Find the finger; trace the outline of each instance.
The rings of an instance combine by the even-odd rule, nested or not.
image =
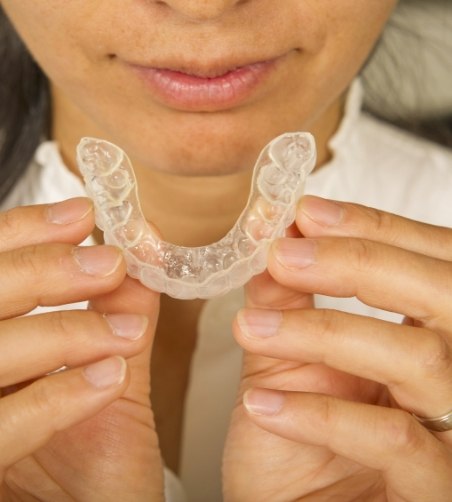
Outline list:
[[[282,392],[264,389],[251,389],[244,395],[244,404],[250,418],[256,424],[268,431],[296,442],[327,447],[334,453],[373,469],[381,471],[392,490],[403,500],[425,500],[446,501],[452,492],[452,460],[450,452],[434,436],[430,434],[410,415],[403,411],[341,400],[324,395]]]
[[[247,284],[245,288],[246,298],[246,305],[250,307],[254,307],[280,309],[291,309],[312,307],[313,303],[312,295],[306,294],[283,285],[277,282],[267,270],[262,273],[252,278]]]
[[[377,242],[350,238],[333,238],[326,237],[317,239],[279,239],[272,245],[268,261],[268,270],[275,279],[283,285],[300,291],[316,293],[338,297],[357,297],[367,305],[403,314],[425,322],[431,327],[448,329],[452,320],[448,316],[452,292],[452,267],[450,263]]]
[[[78,244],[90,234],[94,227],[93,203],[87,198],[74,198],[55,204],[19,207],[0,213],[0,252],[6,251],[29,245],[38,244],[46,242],[61,242]]]
[[[297,210],[296,222],[301,232],[307,237],[333,236],[352,237],[372,240],[444,260],[452,260],[452,229],[422,223],[364,206],[355,204],[332,201],[311,196],[305,196],[301,200]]]
[[[144,314],[149,317],[149,327],[151,330],[155,328],[158,316],[159,305],[160,297],[159,293],[144,286],[139,281],[126,276],[117,289],[103,293],[90,301],[90,308],[99,312]]]
[[[130,385],[127,390],[125,395],[132,400],[135,397],[133,392],[144,392],[148,399],[150,392],[150,366],[152,345],[154,340],[159,311],[160,298],[160,294],[144,286],[138,281],[127,276],[120,286],[116,290],[109,292],[94,299],[90,303],[90,308],[102,313],[106,312],[111,313],[129,313],[141,315],[146,315],[148,322],[146,333],[146,346],[141,352],[127,361],[132,375],[132,384],[138,385]]]
[[[83,369],[76,369],[55,374],[37,381],[25,388],[0,400],[0,472],[27,455],[46,444],[56,432],[64,430],[92,416],[121,396],[128,384],[128,372],[125,360],[119,357],[114,357],[94,363]]]
[[[294,238],[300,237],[302,236],[295,222],[289,226],[286,230],[284,235],[285,237]]]
[[[93,311],[77,311],[73,310],[25,317],[3,321],[0,325],[0,388],[33,379],[63,367],[76,367],[114,355],[129,357],[138,353],[148,341],[144,336],[147,326],[147,319],[144,315],[124,314],[110,314],[102,315]],[[20,353],[20,365],[16,364]]]
[[[121,252],[118,248],[110,246],[76,247],[66,244],[44,244],[36,246],[30,246],[0,254],[0,269],[2,273],[0,284],[0,318],[20,315],[30,311],[39,305],[58,305],[85,300],[91,296],[98,295],[118,286],[125,276],[126,268]]]
[[[449,346],[441,336],[426,329],[412,327],[330,310],[290,310],[282,311],[258,309],[245,309],[239,312],[233,326],[234,337],[245,350],[264,356],[305,363],[322,363],[331,368],[386,385],[400,406],[420,416],[439,416],[447,412],[452,392],[452,361]]]
[[[313,302],[312,295],[305,294],[280,284],[266,271],[254,277],[253,277],[245,287],[245,304],[249,307],[259,307],[265,309],[292,309],[313,307]],[[278,361],[272,357],[269,358],[258,356],[249,352],[245,352],[243,360],[241,386],[239,393],[241,395],[245,387],[248,377],[258,374],[272,373],[271,369],[278,365]]]
[[[274,308],[282,309],[287,308],[302,308],[306,306],[312,306],[313,302],[311,295],[304,294],[284,286],[275,281],[267,270],[253,277],[245,286],[245,304],[251,307]],[[302,237],[295,223],[294,223],[285,230],[285,236],[293,238]]]

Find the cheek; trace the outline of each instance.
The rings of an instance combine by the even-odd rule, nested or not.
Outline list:
[[[329,81],[330,86],[340,82],[349,81],[358,73],[377,41],[397,2],[396,0],[349,0],[345,1],[329,0],[319,5],[317,15],[321,18],[324,25],[324,29],[327,34],[323,48],[318,54],[313,65],[318,76],[319,83]]]
[[[329,41],[330,45],[336,44],[336,51],[344,50],[348,50],[350,59],[357,55],[367,55],[380,35],[393,10],[397,3],[397,0],[351,0],[334,2],[331,0],[327,3],[332,7],[325,14],[327,21],[330,26],[329,30],[330,34]]]
[[[55,8],[58,2],[47,1],[37,2],[26,0],[19,1],[14,0],[2,2],[3,9],[11,21],[22,40],[40,66],[51,73],[59,73],[61,70],[59,61],[63,62],[68,59],[71,59],[71,51],[67,49],[71,44],[70,37],[66,31],[61,29],[64,19],[59,11]]]
[[[90,58],[98,58],[102,51],[100,45],[102,26],[96,16],[102,13],[100,5],[106,2],[87,2],[83,0],[73,0],[69,2],[61,0],[3,0],[2,6],[23,41],[38,63],[49,77],[58,84],[62,84],[66,80],[75,79],[88,65],[87,52],[84,46],[94,46],[97,50],[91,51]],[[98,5],[96,9],[92,4]]]

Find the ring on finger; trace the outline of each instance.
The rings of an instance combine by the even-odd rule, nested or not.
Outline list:
[[[439,432],[443,432],[447,431],[452,430],[452,410],[442,416],[430,418],[417,416],[418,415],[413,414],[414,418],[430,431]]]

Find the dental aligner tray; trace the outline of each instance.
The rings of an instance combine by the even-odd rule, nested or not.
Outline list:
[[[113,144],[103,140],[92,138],[83,138],[77,148],[77,162],[85,181],[87,193],[94,201],[97,225],[104,233],[105,242],[119,247],[123,250],[128,268],[128,274],[150,288],[178,299],[209,298],[223,294],[246,283],[252,276],[265,270],[268,250],[271,242],[277,238],[284,236],[286,228],[294,222],[297,201],[301,197],[306,177],[314,167],[316,160],[316,151],[314,137],[308,133],[286,133],[272,140],[262,151],[255,165],[248,202],[233,228],[218,242],[206,246],[192,247],[177,246],[160,239],[147,223],[141,211],[136,180],[132,166],[125,152]]]

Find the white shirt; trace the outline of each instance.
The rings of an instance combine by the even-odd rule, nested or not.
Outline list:
[[[345,116],[339,129],[329,143],[333,159],[309,177],[306,184],[306,192],[324,197],[361,203],[425,222],[452,227],[452,152],[435,144],[422,140],[379,121],[361,111],[362,95],[360,82],[353,83],[347,102]],[[237,290],[225,296],[207,301],[199,319],[199,341],[194,358],[186,409],[181,469],[181,480],[189,502],[221,502],[221,453],[240,373],[241,351],[232,338],[230,326],[236,312],[243,302],[243,290]],[[46,141],[38,149],[34,160],[27,171],[4,202],[2,208],[28,204],[47,203],[85,194],[81,181],[64,166],[55,143]],[[339,299],[316,296],[316,305],[322,308],[332,308],[399,322],[400,316],[363,305],[356,299]],[[176,493],[180,488],[175,480],[167,475],[168,500],[179,501],[182,495]]]

